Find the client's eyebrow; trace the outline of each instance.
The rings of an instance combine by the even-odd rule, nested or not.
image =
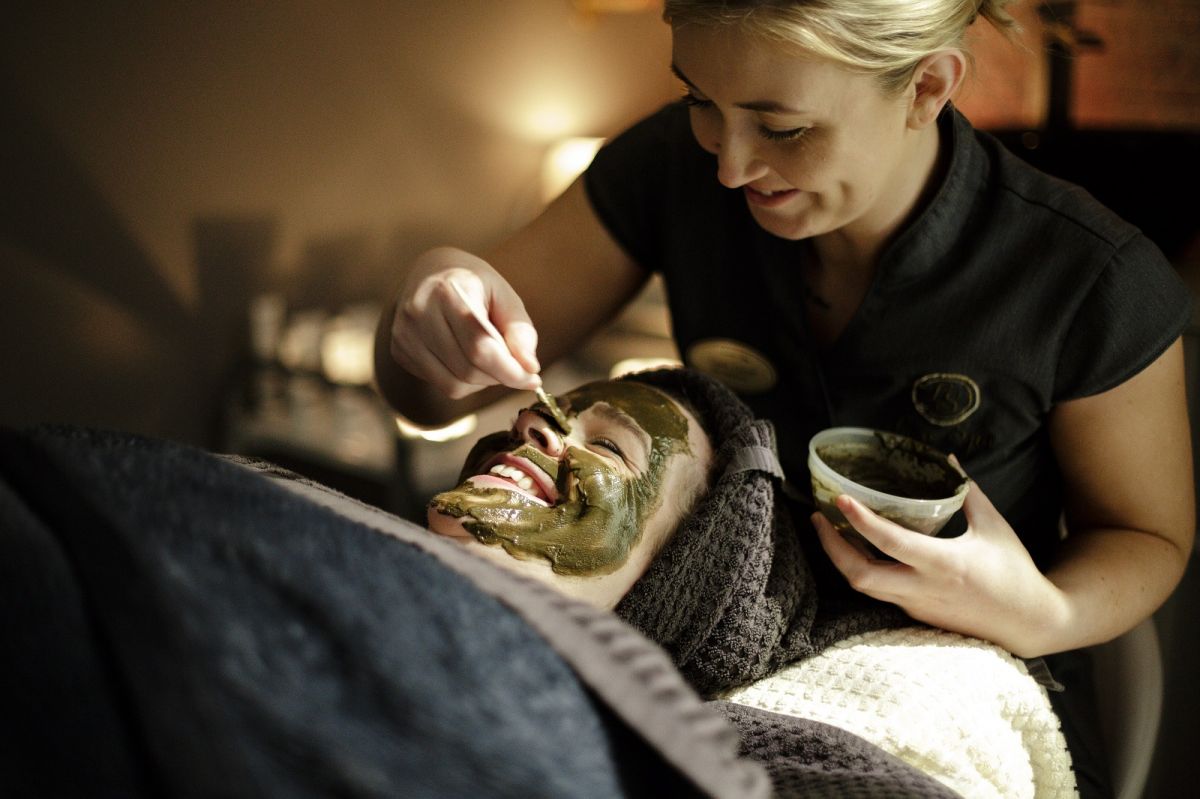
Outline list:
[[[766,113],[802,115],[810,112],[804,110],[788,106],[772,100],[760,100],[735,103],[735,107]],[[669,68],[675,76],[693,90],[704,94],[673,62]]]
[[[640,471],[646,467],[645,459],[651,447],[651,437],[633,417],[615,407],[604,402],[598,402],[591,406],[590,410],[605,421],[620,427],[636,438],[643,447],[643,451],[638,459]]]

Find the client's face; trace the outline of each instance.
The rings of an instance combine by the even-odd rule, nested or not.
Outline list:
[[[562,431],[541,404],[522,411],[510,431],[483,437],[468,455],[458,488],[433,497],[427,514],[430,528],[441,534],[484,545],[481,552],[550,582],[565,592],[605,607],[612,607],[639,578],[705,484],[712,451],[701,427],[683,408],[657,389],[633,381],[608,381],[589,384],[558,398],[570,424],[570,433]]]

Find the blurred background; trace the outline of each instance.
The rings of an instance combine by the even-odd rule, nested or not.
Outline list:
[[[415,255],[436,243],[483,250],[531,217],[585,165],[598,143],[679,94],[669,71],[670,39],[655,0],[355,0],[351,2],[46,2],[8,4],[0,43],[0,425],[67,422],[116,428],[267,457],[397,513],[417,517],[426,496],[453,481],[472,434],[506,427],[521,399],[439,431],[405,429],[377,402],[369,385],[369,339],[380,308]],[[1012,44],[985,30],[973,31],[976,68],[957,101],[968,117],[1043,169],[1079,182],[1154,238],[1193,287],[1200,289],[1196,181],[1200,128],[1200,0],[1087,0],[1019,4],[1024,33]],[[1183,776],[1197,738],[1196,637],[1183,621],[1200,607],[1194,567],[1177,597],[1160,614],[1171,690],[1148,796],[1185,795]],[[654,285],[578,357],[546,371],[551,392],[608,372],[625,358],[674,358],[659,289]],[[1189,332],[1190,364],[1198,357]]]

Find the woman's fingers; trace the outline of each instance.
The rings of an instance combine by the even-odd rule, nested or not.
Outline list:
[[[853,534],[843,536],[822,513],[814,513],[811,518],[823,547],[833,563],[855,590],[884,601],[895,602],[904,595],[912,579],[912,568],[901,562],[883,560],[869,552],[867,545],[854,539]]]
[[[478,279],[464,280],[462,276],[448,276],[435,288],[450,337],[438,350],[445,353],[445,362],[458,379],[468,384],[485,385],[500,383],[514,388],[531,389],[541,383],[535,372],[528,369],[517,359],[504,335],[492,319],[493,312],[488,303],[487,292]],[[523,323],[532,328],[526,317]]]
[[[836,567],[844,574],[859,568],[871,559],[865,549],[852,543],[847,537],[837,530],[824,514],[818,512],[811,515],[811,520],[823,547]]]
[[[481,259],[464,252],[444,249],[428,253],[415,267],[398,299],[392,326],[390,353],[399,366],[455,400],[486,387],[498,384],[528,390],[540,385],[536,353],[537,335],[519,297],[499,274]]]
[[[972,480],[965,498],[963,509],[968,529],[978,534],[986,534],[992,530],[1010,530],[1003,516],[996,508],[977,483]]]
[[[971,483],[963,505],[968,523],[966,531],[956,538],[940,539],[911,531],[878,516],[848,496],[838,497],[837,508],[861,536],[895,561],[874,559],[847,543],[822,514],[814,514],[813,523],[831,560],[853,588],[876,599],[898,605],[914,619],[945,629],[990,640],[1017,651],[1027,634],[1055,602],[1056,588],[1041,574],[1014,532],[976,483]]]
[[[412,297],[408,303],[398,307],[393,322],[390,351],[395,361],[412,374],[424,380],[451,398],[460,398],[494,382],[481,374],[475,374],[452,329],[441,302],[431,293]]]
[[[937,551],[936,538],[907,529],[874,513],[860,502],[847,495],[841,495],[836,500],[837,506],[851,525],[868,541],[886,555],[901,563],[919,566],[936,557]]]
[[[390,350],[393,359],[410,374],[420,377],[451,399],[460,399],[489,384],[462,379],[468,373],[466,357],[456,359],[457,348],[426,343],[398,319],[394,322]],[[441,332],[437,332],[438,322],[432,319],[425,322],[427,331],[424,335],[427,340],[453,341],[453,336],[444,320],[441,321]],[[439,351],[445,354],[439,357]]]
[[[492,301],[489,307],[492,321],[503,336],[510,352],[524,370],[532,374],[540,373],[541,368],[537,355],[538,335],[521,299],[506,281],[502,281],[493,287]]]

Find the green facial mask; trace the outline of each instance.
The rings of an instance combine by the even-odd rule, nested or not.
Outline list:
[[[592,576],[610,573],[621,566],[640,537],[645,523],[661,501],[661,488],[671,456],[688,452],[688,421],[668,397],[655,389],[633,381],[591,383],[558,399],[569,417],[577,417],[597,403],[605,403],[628,415],[650,436],[651,446],[646,468],[637,478],[624,475],[612,461],[568,439],[564,458],[557,462],[512,433],[495,433],[480,440],[468,455],[458,488],[435,496],[429,505],[437,511],[463,520],[463,527],[484,544],[502,546],[512,557],[547,560],[557,574]],[[479,473],[501,451],[527,459],[546,472],[555,483],[560,499],[549,508],[521,494],[496,487],[472,485],[464,479]]]

